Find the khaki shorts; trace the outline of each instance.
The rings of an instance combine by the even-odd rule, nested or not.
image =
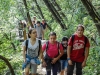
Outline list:
[[[29,64],[25,67],[28,68],[30,68],[32,74],[36,74],[37,70],[37,64]]]

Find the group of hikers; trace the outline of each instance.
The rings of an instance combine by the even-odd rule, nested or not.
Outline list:
[[[27,23],[25,22],[27,21],[20,20],[19,25],[19,36],[21,36],[22,38],[23,34],[23,30],[28,30],[32,28],[35,28],[37,32],[37,38],[42,39],[40,40],[44,39],[44,32],[46,32],[47,28],[47,24],[45,20],[43,18],[42,21],[38,21],[36,18],[36,16],[34,16],[32,20],[32,25],[30,25]]]
[[[58,72],[60,72],[60,75],[73,75],[73,71],[75,67],[76,69],[76,75],[82,75],[82,69],[86,66],[87,56],[88,58],[90,44],[88,39],[84,34],[84,30],[85,30],[83,25],[79,24],[76,29],[76,31],[68,40],[67,36],[62,37],[62,38],[61,42],[58,42],[57,39],[57,34],[54,32],[50,32],[48,38],[49,36],[49,40],[47,41],[42,45],[41,41],[44,39],[44,33],[43,35],[44,29],[38,28],[41,27],[43,28],[43,26],[40,21],[34,21],[34,28],[30,27],[28,33],[28,39],[23,42],[23,54],[24,62],[22,66],[22,67],[25,71],[25,75],[29,75],[29,71],[31,70],[31,75],[36,75],[37,71],[37,69],[38,65],[42,64],[43,65],[41,66],[46,68],[46,75],[51,75],[52,72],[52,75],[57,75]],[[44,28],[46,28],[45,26]]]

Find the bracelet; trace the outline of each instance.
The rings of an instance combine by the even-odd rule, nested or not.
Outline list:
[[[70,60],[70,58],[67,58],[67,60]]]

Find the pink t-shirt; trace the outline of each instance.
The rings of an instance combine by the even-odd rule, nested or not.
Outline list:
[[[59,49],[58,51],[58,46],[56,45],[58,45],[56,41],[54,44],[51,44],[49,41],[48,46],[48,48],[47,53],[49,57],[53,58],[57,56],[59,51],[59,50],[63,50],[63,48],[61,44],[59,42]],[[46,44],[47,43],[43,44],[42,49],[43,51],[46,50]]]
[[[72,61],[81,62],[85,61],[84,60],[84,54],[83,56],[84,52],[84,45],[85,43],[84,38],[85,40],[84,34],[82,37],[78,37],[76,33],[74,38],[73,45],[73,50],[71,52],[70,57]],[[68,42],[68,45],[71,46],[72,46],[71,37],[70,38]],[[90,47],[90,44],[88,38],[87,40],[86,47]]]

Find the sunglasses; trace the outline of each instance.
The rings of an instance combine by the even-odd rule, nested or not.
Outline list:
[[[67,43],[62,43],[63,45],[67,45]]]

